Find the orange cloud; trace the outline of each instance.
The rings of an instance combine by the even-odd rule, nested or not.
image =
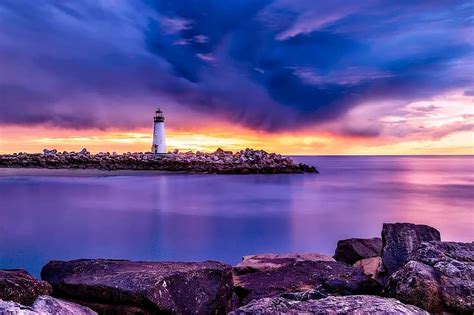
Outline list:
[[[469,132],[462,132],[453,134],[438,140],[427,140],[403,141],[388,143],[383,138],[345,137],[335,134],[318,132],[309,130],[296,133],[287,133],[273,134],[221,125],[217,128],[212,128],[188,131],[167,129],[167,138],[168,150],[178,149],[182,151],[213,151],[219,147],[228,150],[238,150],[248,147],[286,154],[316,155],[333,154],[359,154],[363,155],[376,154],[473,154],[473,134]],[[62,129],[11,127],[0,127],[0,153],[21,152],[39,152],[44,148],[55,148],[59,150],[73,150],[77,151],[85,147],[92,152],[106,151],[127,152],[142,152],[150,150],[151,140],[151,130],[110,131],[90,130],[83,131]]]
[[[175,127],[173,117],[169,115],[167,123],[167,140],[168,150],[178,149],[182,151],[213,151],[219,147],[228,150],[238,150],[248,147],[286,154],[318,155],[337,154],[375,155],[396,154],[474,154],[474,97],[463,95],[462,91],[455,91],[429,100],[410,103],[392,110],[393,104],[385,103],[367,104],[347,113],[343,119],[330,123],[292,132],[271,133],[247,128],[222,121],[209,124],[187,124]],[[151,122],[149,129],[123,130],[100,130],[96,129],[76,130],[37,126],[28,128],[16,126],[0,126],[0,153],[19,152],[39,152],[44,148],[63,150],[79,150],[86,146],[91,152],[107,151],[126,152],[143,152],[151,149]]]

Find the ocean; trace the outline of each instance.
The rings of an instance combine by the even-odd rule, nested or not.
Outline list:
[[[443,240],[468,242],[474,240],[474,156],[300,156],[293,159],[318,167],[320,174],[250,175],[214,175],[168,174],[145,172],[111,173],[115,176],[104,176],[104,172],[61,171],[49,174],[47,169],[36,174],[22,170],[0,169],[0,268],[23,268],[38,276],[43,265],[50,260],[66,260],[82,258],[115,258],[120,259],[190,261],[217,260],[235,264],[245,255],[265,253],[316,252],[333,255],[337,240],[354,237],[380,237],[383,222],[409,222],[431,225],[440,231]]]

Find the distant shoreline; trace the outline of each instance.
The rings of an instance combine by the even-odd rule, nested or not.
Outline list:
[[[0,177],[21,176],[42,176],[65,177],[101,177],[124,176],[146,176],[158,175],[184,174],[184,172],[177,172],[154,170],[111,170],[89,169],[59,169],[37,168],[0,168]]]

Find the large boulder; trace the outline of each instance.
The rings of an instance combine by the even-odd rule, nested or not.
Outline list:
[[[5,269],[0,271],[0,299],[7,301],[13,301],[30,307],[39,295],[47,295],[51,294],[52,290],[51,286],[47,282],[35,279],[27,271],[20,269]]]
[[[432,312],[474,313],[474,243],[435,242],[422,243],[420,247],[409,256],[409,262],[391,276],[385,290],[385,294],[396,298],[405,303],[414,304]]]
[[[249,304],[238,309],[231,313],[232,315],[255,314],[428,314],[427,312],[415,306],[403,304],[395,299],[364,295],[355,295],[353,296],[333,296],[317,300],[295,301],[279,297],[275,298],[265,298],[253,301]]]
[[[335,261],[334,259],[328,256],[315,253],[305,253],[299,254],[296,253],[292,254],[260,254],[254,255],[244,256],[241,262],[235,266],[241,271],[245,269],[254,270],[261,270],[275,269],[281,267],[285,265],[290,265],[302,261]]]
[[[439,231],[432,227],[425,225],[418,225],[410,223],[384,223],[382,231],[382,240],[383,244],[382,253],[382,260],[388,274],[392,274],[404,265],[407,261],[409,254],[419,246],[422,242],[433,241],[439,241],[441,240]]]
[[[86,307],[73,303],[57,299],[50,296],[39,296],[36,300],[33,306],[26,306],[16,302],[0,300],[0,314],[17,315],[45,315],[49,314],[60,315],[95,315],[97,313]]]
[[[141,313],[148,314],[160,312],[205,314],[216,313],[224,313],[228,311],[232,294],[232,267],[221,263],[209,261],[196,263],[162,262],[138,262],[123,260],[86,259],[70,261],[52,261],[42,268],[41,276],[53,286],[55,296],[62,297],[90,307],[100,313]]]
[[[330,295],[375,294],[381,290],[380,285],[374,280],[367,276],[359,269],[346,264],[329,260],[327,256],[322,256],[322,260],[306,260],[287,263],[280,263],[276,260],[266,262],[258,268],[250,268],[244,264],[234,268],[234,289],[239,301],[235,303],[237,306],[244,305],[255,299],[267,297],[275,297],[283,294],[298,299],[300,295],[309,295],[313,298],[321,298]]]
[[[334,256],[334,260],[344,262],[351,265],[360,260],[373,257],[381,256],[382,250],[382,239],[377,237],[375,238],[365,239],[355,238],[347,239],[338,241]]]

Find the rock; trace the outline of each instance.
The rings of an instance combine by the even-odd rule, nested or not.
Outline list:
[[[431,312],[438,313],[442,312],[463,313],[470,314],[474,313],[474,243],[462,243],[433,241],[424,243],[409,256],[409,262],[391,276],[384,292],[388,296],[396,298],[403,302],[419,306]]]
[[[0,299],[0,314],[4,315],[38,315],[38,312],[37,312],[30,307],[11,301],[5,301]]]
[[[50,150],[46,149],[43,150],[43,155],[55,155],[57,152],[57,150],[55,149]],[[21,151],[19,154],[21,155]]]
[[[367,258],[360,260],[353,264],[353,266],[359,268],[368,276],[376,280],[383,286],[385,285],[388,278],[384,267],[382,261],[381,257],[370,257],[372,258]]]
[[[241,262],[235,266],[240,271],[245,269],[260,270],[275,269],[287,265],[302,261],[334,261],[334,259],[328,256],[315,253],[305,253],[301,254],[261,254],[244,256]]]
[[[278,268],[278,263],[264,264],[265,268],[250,268],[246,266],[234,268],[234,290],[238,298],[237,305],[244,305],[255,299],[278,296],[282,294],[298,294],[292,297],[299,300],[299,293],[310,291],[309,295],[320,298],[330,295],[373,294],[379,293],[381,289],[380,285],[374,280],[363,274],[360,269],[339,262],[329,261],[327,256],[322,256],[324,260],[294,261],[296,262],[282,263]]]
[[[230,313],[234,315],[247,314],[428,314],[427,312],[415,306],[403,304],[395,299],[364,295],[356,295],[352,296],[333,296],[318,300],[296,301],[286,299],[278,297],[276,298],[265,298],[257,300]]]
[[[294,164],[291,158],[259,150],[246,149],[234,154],[230,151],[219,149],[212,153],[194,153],[190,151],[181,155],[178,150],[166,155],[155,155],[150,153],[130,152],[122,154],[103,152],[92,154],[84,148],[79,152],[67,152],[59,153],[55,150],[44,150],[43,154],[8,154],[0,155],[0,167],[20,168],[29,167],[35,167],[55,169],[91,169],[114,170],[153,170],[196,173],[194,172],[229,174],[281,173],[318,173],[314,167],[303,164]]]
[[[50,296],[41,296],[37,298],[32,307],[34,310],[40,313],[52,314],[65,315],[93,315],[97,313],[86,307],[78,304],[54,298]]]
[[[27,306],[11,301],[6,301],[0,300],[0,314],[31,315],[45,315],[49,314],[60,315],[93,315],[97,313],[86,307],[73,303],[61,300],[48,296],[39,296],[32,306]]]
[[[13,301],[30,307],[39,295],[47,295],[51,294],[52,290],[51,286],[47,282],[35,279],[27,271],[20,269],[12,269],[8,270],[0,270],[0,299],[7,301]]]
[[[338,241],[334,256],[333,256],[336,261],[344,262],[351,265],[360,260],[367,258],[381,256],[382,250],[382,238],[359,239],[361,238],[352,238],[350,239],[342,240]]]
[[[228,309],[232,294],[232,270],[230,266],[217,262],[188,263],[160,262],[138,262],[123,260],[86,259],[70,261],[52,261],[42,268],[41,276],[52,285],[56,296],[75,301],[82,305],[86,305],[100,313],[112,312],[119,313],[132,313],[139,312],[147,314],[160,312],[206,314],[215,313],[225,313]]]
[[[383,244],[382,253],[382,260],[388,274],[392,274],[404,265],[407,261],[409,254],[425,241],[439,241],[441,240],[439,231],[432,227],[425,225],[419,225],[408,223],[384,223],[382,231],[382,240]]]

